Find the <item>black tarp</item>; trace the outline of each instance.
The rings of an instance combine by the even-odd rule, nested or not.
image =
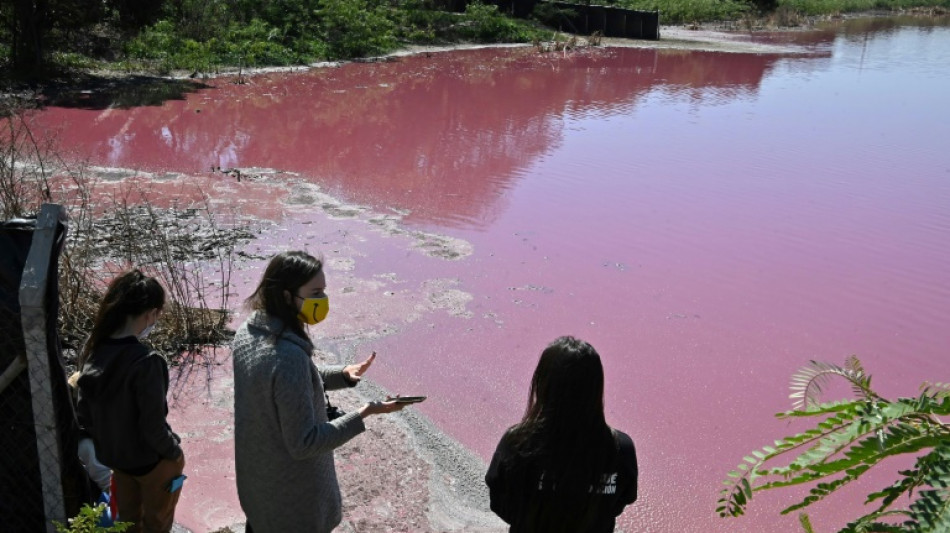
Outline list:
[[[39,454],[58,452],[66,515],[71,517],[77,514],[82,504],[94,501],[94,491],[77,455],[78,427],[57,331],[57,319],[59,310],[57,268],[65,237],[66,227],[61,222],[57,228],[46,288],[46,344],[50,369],[53,406],[48,406],[54,414],[55,431],[58,437],[55,450],[38,450],[28,370],[22,371],[0,395],[0,514],[3,533],[33,533],[45,531],[47,522],[44,511]],[[0,223],[0,373],[6,370],[25,350],[19,299],[19,291],[23,270],[31,247],[36,219],[18,219]]]

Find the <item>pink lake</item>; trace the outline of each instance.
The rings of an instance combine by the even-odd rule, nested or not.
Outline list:
[[[641,498],[622,515],[617,528],[629,532],[798,532],[797,518],[776,515],[801,492],[758,495],[746,518],[723,520],[713,513],[721,480],[748,452],[796,429],[771,416],[790,407],[787,385],[791,374],[812,359],[838,363],[857,353],[884,396],[914,395],[921,381],[950,381],[950,106],[950,26],[939,24],[853,27],[770,37],[804,47],[808,54],[739,54],[615,48],[540,56],[530,48],[473,50],[398,58],[387,62],[256,76],[246,86],[219,79],[152,106],[56,101],[37,118],[73,153],[99,166],[190,174],[220,207],[269,218],[275,225],[250,248],[263,255],[285,248],[304,248],[327,255],[333,319],[313,332],[318,342],[343,354],[381,353],[372,378],[390,391],[431,396],[417,408],[449,435],[487,461],[503,429],[519,420],[537,355],[557,335],[574,334],[594,344],[605,360],[608,421],[634,436],[641,466]],[[878,477],[810,510],[817,531],[838,529],[860,509],[861,495],[883,487],[895,466],[884,464]],[[267,180],[234,180],[209,171],[215,166],[280,169]],[[234,278],[234,295],[246,297],[263,261],[254,261]],[[458,254],[425,254],[416,246],[435,235],[451,240]],[[321,194],[360,211],[343,217]],[[378,231],[384,221],[399,231]]]

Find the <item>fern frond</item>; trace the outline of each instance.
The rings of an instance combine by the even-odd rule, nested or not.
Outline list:
[[[950,396],[950,383],[942,383],[938,382],[934,383],[929,382],[925,382],[920,386],[921,394],[937,398]]]
[[[811,417],[823,414],[846,412],[853,412],[856,406],[864,405],[864,400],[840,400],[842,401],[829,402],[811,406],[806,409],[786,411],[775,415],[778,419],[801,417]]]
[[[950,384],[925,384],[919,397],[890,401],[879,396],[870,387],[871,381],[856,356],[851,356],[843,367],[814,361],[793,376],[791,397],[796,399],[794,410],[775,415],[779,418],[820,417],[815,427],[775,442],[751,453],[724,481],[716,511],[721,516],[740,516],[755,492],[803,484],[814,484],[801,501],[783,510],[783,514],[801,509],[825,498],[857,479],[886,458],[899,455],[919,456],[914,469],[898,472],[903,478],[882,490],[869,495],[865,503],[877,502],[875,510],[848,525],[841,533],[903,532],[950,533],[950,427],[937,417],[950,415]],[[836,376],[848,380],[859,399],[820,404],[819,399],[828,381]],[[917,498],[905,509],[889,509],[903,497]],[[790,456],[790,461],[774,462],[787,466],[773,467],[772,460],[779,456]],[[806,531],[811,527],[806,514],[800,514],[800,520]]]
[[[870,466],[862,466],[847,472],[847,474],[829,483],[819,483],[814,487],[809,490],[809,494],[799,503],[792,505],[781,511],[781,514],[787,514],[790,512],[801,509],[821,500],[857,478],[867,470]],[[767,487],[763,486],[762,489],[775,487]]]
[[[866,399],[875,399],[879,397],[870,389],[870,378],[864,371],[856,356],[851,356],[846,362],[846,367],[842,367],[832,364],[811,360],[809,365],[801,369],[792,376],[790,385],[791,393],[789,397],[793,399],[793,409],[807,409],[819,404],[822,391],[830,380],[835,376],[843,378],[850,382],[853,390],[858,397]]]
[[[920,470],[910,470],[900,471],[901,478],[890,486],[880,491],[869,494],[865,502],[867,504],[879,499],[882,500],[877,511],[882,511],[888,507],[895,501],[902,496],[909,493],[922,484],[922,478]]]
[[[916,523],[910,530],[925,533],[944,533],[950,530],[950,493],[945,486],[939,489],[919,491],[917,498],[910,506],[911,516]]]
[[[857,355],[853,354],[846,359],[845,368],[850,371],[854,379],[852,381],[852,391],[856,397],[871,400],[878,396],[871,390],[871,376],[866,373]]]
[[[799,521],[805,533],[815,533],[814,529],[810,521],[809,516],[805,513],[799,513]]]
[[[740,464],[736,469],[727,473],[728,479],[723,481],[725,488],[721,490],[716,510],[720,517],[731,516],[735,517],[744,514],[744,507],[752,497],[752,482],[759,474],[755,471],[764,461],[765,454],[761,454],[763,458],[761,459],[751,456],[744,457],[745,463]]]
[[[911,516],[918,524],[918,531],[929,532],[943,532],[950,531],[950,439],[946,439],[929,454],[918,461],[918,467],[926,472],[922,477],[922,483],[931,489],[918,491],[918,496],[916,501],[910,505]]]
[[[828,432],[811,442],[811,447],[793,460],[788,466],[767,470],[764,474],[785,478],[784,482],[772,482],[768,488],[797,484],[839,474],[862,465],[873,466],[885,458],[897,454],[912,453],[935,446],[947,437],[944,426],[934,423],[926,418],[920,420],[921,408],[927,413],[929,405],[911,399],[901,399],[897,402],[881,404],[867,404],[856,410],[859,415],[845,425],[846,420],[839,416],[830,417],[817,425]]]
[[[881,518],[900,517],[906,517],[910,512],[903,510],[879,512],[871,513],[851,522],[837,533],[908,533],[904,524],[898,524],[891,522],[883,522],[877,521]]]

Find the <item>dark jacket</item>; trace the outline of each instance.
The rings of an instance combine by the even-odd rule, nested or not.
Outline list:
[[[83,367],[79,380],[78,413],[80,424],[93,438],[97,457],[104,465],[136,475],[144,474],[162,459],[177,460],[182,454],[179,437],[173,433],[166,420],[168,409],[166,398],[169,382],[168,366],[159,354],[151,352],[133,336],[119,339],[106,339],[93,351]]]
[[[545,471],[533,461],[517,454],[510,443],[509,433],[502,438],[493,456],[486,478],[490,493],[490,506],[495,513],[509,524],[511,533],[597,533],[614,531],[616,517],[625,507],[636,500],[638,471],[635,449],[632,439],[624,433],[614,430],[617,454],[609,470],[601,474],[602,483],[576,490],[555,487],[551,479],[545,479]]]

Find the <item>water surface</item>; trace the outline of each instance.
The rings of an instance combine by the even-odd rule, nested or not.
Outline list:
[[[789,407],[787,378],[811,359],[840,363],[858,353],[883,395],[914,395],[920,381],[948,381],[950,297],[950,158],[946,146],[950,128],[950,27],[943,23],[860,23],[767,38],[802,45],[809,53],[786,56],[626,49],[540,55],[529,49],[464,51],[254,78],[247,86],[220,81],[148,107],[53,106],[40,117],[70,149],[102,166],[207,174],[214,167],[270,167],[293,173],[338,198],[396,218],[408,230],[445,235],[470,244],[472,250],[447,259],[413,252],[407,237],[380,237],[351,220],[311,224],[322,203],[300,195],[276,242],[328,253],[334,318],[314,334],[327,345],[356,344],[358,352],[379,351],[376,379],[392,391],[431,396],[417,408],[486,460],[503,430],[521,416],[535,360],[546,342],[569,333],[590,341],[605,358],[608,421],[635,437],[641,462],[641,498],[618,521],[624,531],[799,531],[795,517],[778,517],[777,510],[795,501],[793,493],[758,496],[747,517],[720,521],[713,512],[721,479],[750,451],[796,429],[770,416]],[[880,477],[812,510],[816,531],[839,529],[860,508],[861,496],[889,482],[886,463]],[[241,198],[246,182],[225,185],[216,199]],[[262,205],[284,197],[261,195]]]

